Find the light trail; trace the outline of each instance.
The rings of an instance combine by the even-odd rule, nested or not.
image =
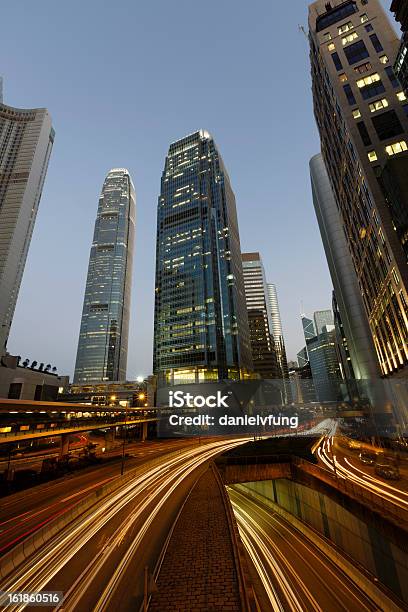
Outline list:
[[[317,450],[317,454],[319,458],[329,470],[336,473],[337,476],[343,479],[347,479],[369,490],[369,491],[382,498],[405,510],[408,510],[408,493],[387,483],[380,479],[370,475],[352,464],[348,458],[344,456],[344,461],[346,465],[340,462],[334,452],[333,438],[329,440],[325,440]]]
[[[74,609],[77,603],[85,592],[84,585],[95,578],[108,557],[112,553],[134,523],[148,506],[155,503],[155,507],[139,531],[144,535],[159,510],[168,498],[170,493],[164,493],[167,487],[173,492],[179,483],[197,467],[209,459],[220,453],[246,441],[242,439],[236,440],[216,442],[204,446],[186,450],[177,456],[164,461],[160,466],[156,466],[142,474],[137,474],[133,480],[124,484],[108,497],[104,499],[86,515],[58,534],[18,568],[13,576],[7,579],[0,587],[2,591],[41,591],[56,574],[61,571],[64,567],[85,544],[102,529],[122,510],[140,494],[142,498],[127,520],[125,525],[121,526],[103,547],[103,554],[99,554],[90,564],[86,580],[82,580],[80,590],[77,589],[78,581],[71,586],[72,602],[64,602],[64,610]],[[101,596],[105,600],[110,600],[127,565],[139,546],[141,539],[138,535],[131,545],[131,553],[125,555]],[[10,612],[16,612],[25,609],[24,603],[9,607]],[[151,489],[150,497],[146,497],[146,488]],[[100,599],[99,606],[103,605]]]
[[[304,612],[304,601],[308,601],[314,611],[323,612],[300,576],[295,571],[289,562],[269,536],[257,522],[255,518],[245,511],[241,507],[234,499],[234,494],[241,495],[234,490],[232,497],[232,505],[238,524],[239,531],[244,535],[244,542],[249,539],[255,549],[258,549],[265,562],[261,568],[260,578],[264,586],[269,584],[271,580],[270,576],[276,581],[285,598],[284,611],[288,609],[292,612]],[[272,607],[276,610],[275,588],[271,598],[267,590]],[[279,605],[284,605],[279,601]]]
[[[253,498],[244,494],[233,487],[230,494],[233,507],[244,544],[256,567],[274,610],[280,610],[279,605],[292,612],[303,612],[310,609],[322,612],[327,608],[328,596],[334,609],[343,610],[373,611],[379,609],[360,587],[320,551],[318,543],[308,539],[281,516],[264,507]],[[276,590],[270,582],[277,584],[287,601],[276,603]],[[325,593],[326,605],[317,599],[312,592],[313,587],[321,597]],[[310,574],[309,579],[293,567],[297,564],[297,568],[302,567]],[[314,580],[309,584],[310,578]]]

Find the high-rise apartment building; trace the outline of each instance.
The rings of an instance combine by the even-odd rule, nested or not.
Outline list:
[[[322,156],[320,154],[313,157],[310,162],[310,167],[313,201],[328,265],[335,293],[335,298],[346,340],[349,354],[352,365],[354,376],[358,379],[365,379],[376,378],[380,376],[380,369],[355,270],[343,228],[343,223],[339,213]],[[345,378],[349,378],[350,372],[344,367]]]
[[[288,378],[288,367],[285,344],[282,327],[277,291],[276,286],[270,283],[267,283],[267,288],[269,308],[271,321],[271,331],[274,339],[277,359],[282,378]]]
[[[319,0],[309,6],[310,52],[312,72],[314,111],[321,139],[321,150],[353,263],[382,374],[386,376],[393,374],[406,376],[408,372],[408,293],[408,275],[407,258],[403,248],[404,237],[395,231],[398,222],[391,207],[387,203],[379,179],[388,160],[398,156],[408,149],[408,125],[406,97],[393,71],[393,65],[400,43],[377,0],[347,0],[338,4]]]
[[[396,74],[403,87],[406,94],[408,95],[408,4],[406,0],[392,0],[391,9],[395,14],[395,18],[401,25],[401,29],[403,33],[400,46],[394,66]]]
[[[0,356],[5,352],[31,239],[54,139],[54,134],[49,113],[45,108],[31,109],[21,109],[8,106],[2,103],[2,84],[0,81]]]
[[[154,373],[158,376],[159,384],[167,384],[229,379],[244,379],[252,370],[252,359],[243,278],[238,224],[235,198],[227,171],[214,141],[208,132],[200,130],[171,144],[165,162],[158,205],[157,228],[154,345]]]
[[[254,369],[263,379],[274,379],[283,377],[278,367],[276,346],[272,330],[272,320],[268,297],[268,289],[266,281],[264,268],[259,252],[252,253],[242,253],[242,260],[245,294],[248,317],[253,365]]]
[[[132,273],[135,226],[135,190],[128,170],[120,168],[110,170],[106,176],[100,196],[89,262],[74,377],[74,383],[83,384],[94,381],[126,381],[126,376]]]

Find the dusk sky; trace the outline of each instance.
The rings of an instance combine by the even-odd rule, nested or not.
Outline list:
[[[88,262],[99,195],[106,172],[113,167],[127,167],[132,175],[137,195],[136,238],[127,379],[151,373],[157,197],[168,144],[198,129],[207,129],[214,137],[227,168],[236,194],[242,251],[260,251],[269,281],[277,285],[288,358],[293,359],[304,344],[299,313],[331,307],[331,283],[311,198],[308,161],[320,148],[312,110],[307,40],[298,25],[308,26],[306,0],[265,0],[149,1],[119,0],[115,3],[97,0],[63,2],[27,0],[3,4],[0,31],[1,58],[0,73],[4,78],[4,103],[19,107],[47,107],[52,116],[56,137],[8,345],[9,352],[57,366],[59,373],[73,375]]]

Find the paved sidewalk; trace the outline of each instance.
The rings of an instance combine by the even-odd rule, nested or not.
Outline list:
[[[153,612],[210,612],[214,611],[237,612],[242,610],[239,593],[239,588],[229,527],[221,492],[212,469],[208,469],[195,486],[181,513],[171,538],[157,582],[158,590],[152,597],[149,610]]]

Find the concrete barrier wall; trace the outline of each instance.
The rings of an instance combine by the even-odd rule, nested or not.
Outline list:
[[[376,577],[401,599],[408,603],[408,551],[399,548],[388,540],[372,526],[364,522],[340,505],[328,497],[303,485],[286,479],[254,482],[248,482],[244,485],[234,485],[256,496],[275,511],[279,508],[315,530],[368,572]]]

